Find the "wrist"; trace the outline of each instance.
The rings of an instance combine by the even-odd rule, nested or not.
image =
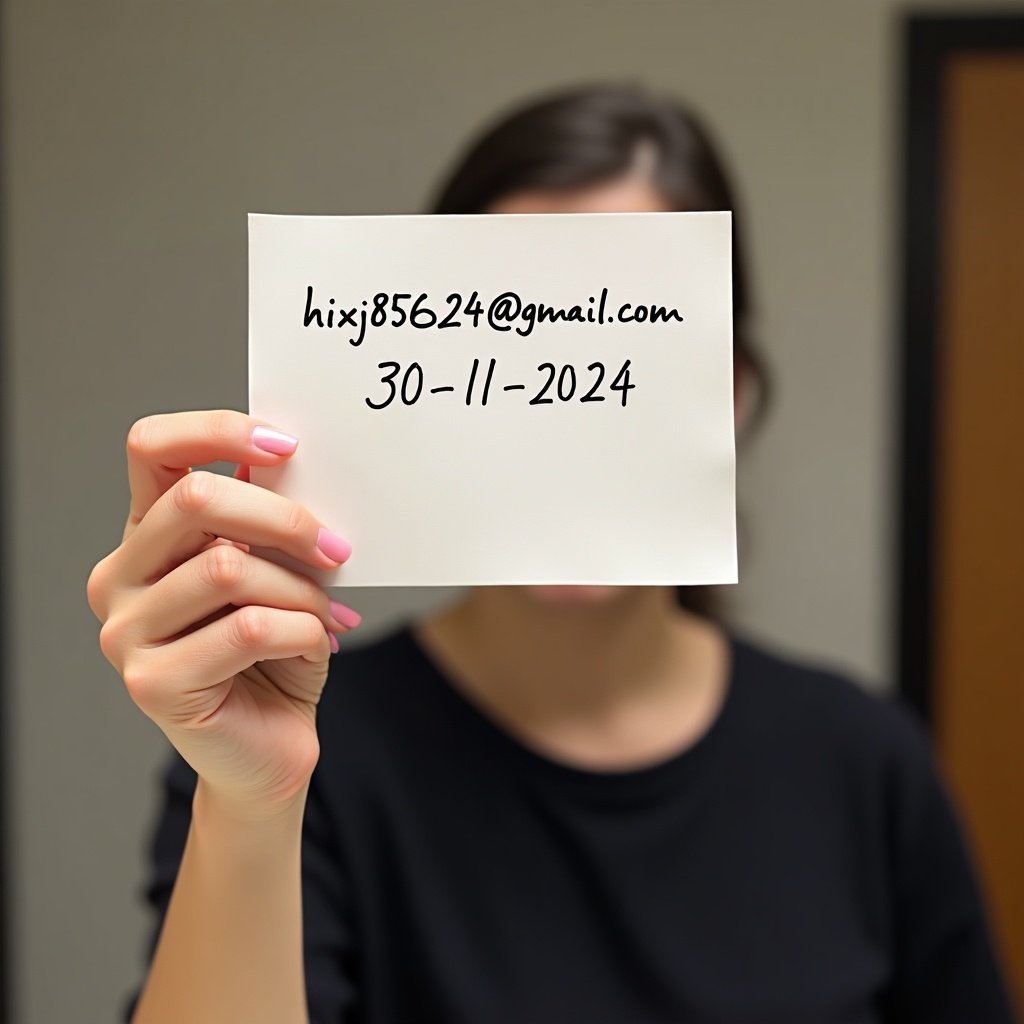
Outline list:
[[[287,797],[271,801],[263,801],[240,797],[217,789],[199,776],[193,797],[192,806],[193,819],[202,828],[230,829],[237,832],[263,835],[276,833],[289,834],[300,830],[309,786],[308,780],[294,793]]]

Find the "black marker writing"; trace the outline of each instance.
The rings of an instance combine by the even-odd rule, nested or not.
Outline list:
[[[310,284],[307,288],[305,311],[303,317],[303,328],[314,326],[321,328],[343,327],[349,325],[356,328],[358,319],[358,336],[354,339],[349,339],[352,345],[357,346],[361,344],[365,336],[367,321],[365,309],[360,310],[358,305],[349,309],[341,308],[329,308],[325,317],[321,309],[313,306],[314,287]],[[331,298],[328,305],[333,306],[336,300]],[[361,304],[366,306],[366,299]]]
[[[365,339],[369,328],[400,327],[407,324],[418,329],[478,328],[483,323],[492,330],[504,333],[514,330],[521,337],[529,337],[539,325],[550,323],[573,323],[595,325],[622,323],[654,325],[683,322],[684,318],[677,309],[656,303],[628,301],[609,304],[609,289],[605,287],[582,303],[560,306],[537,301],[526,301],[515,291],[504,291],[489,301],[485,310],[477,291],[473,291],[466,300],[458,291],[446,296],[441,313],[432,308],[427,292],[420,293],[413,302],[413,293],[381,292],[352,306],[338,305],[334,296],[316,305],[313,285],[307,285],[302,323],[303,328],[329,329],[350,328],[349,344],[359,347]]]
[[[622,408],[627,408],[629,392],[638,386],[631,381],[632,360],[626,359],[610,381],[606,383],[607,369],[602,362],[592,362],[583,370],[569,363],[558,366],[547,361],[535,367],[541,378],[529,387],[525,383],[517,382],[500,385],[500,394],[517,391],[534,391],[527,404],[535,407],[575,401],[582,403],[598,403],[618,397]],[[367,407],[376,410],[385,409],[397,400],[406,407],[416,404],[425,392],[425,372],[420,362],[413,362],[404,367],[394,360],[378,363],[382,393],[378,398],[365,397]],[[496,375],[501,376],[497,359],[493,357],[484,364],[480,358],[474,358],[467,372],[463,399],[466,406],[487,406],[492,396],[492,383]],[[447,384],[426,388],[426,394],[434,395],[455,392],[454,385]]]

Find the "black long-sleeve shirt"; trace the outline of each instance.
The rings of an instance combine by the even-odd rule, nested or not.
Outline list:
[[[310,1024],[571,1024],[870,1024],[1003,1024],[1012,1020],[964,845],[922,733],[909,715],[828,670],[787,660],[731,632],[731,676],[725,702],[711,728],[694,746],[650,768],[610,773],[581,770],[552,760],[519,743],[450,684],[407,627],[371,645],[334,656],[318,715],[321,756],[312,779],[303,828],[303,918]],[[163,805],[153,839],[146,895],[158,915],[150,946],[151,956],[186,840],[196,774],[173,752],[164,777]],[[137,987],[124,1006],[127,1021],[137,998]]]

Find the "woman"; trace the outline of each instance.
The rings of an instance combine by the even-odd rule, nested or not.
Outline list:
[[[167,771],[148,894],[161,922],[135,1022],[343,1022],[652,1022],[1004,1022],[1010,1017],[969,863],[924,741],[909,720],[830,672],[785,660],[737,636],[710,615],[705,594],[662,587],[499,587],[474,589],[461,602],[364,648],[339,653],[336,638],[359,621],[307,578],[250,555],[247,544],[277,546],[313,568],[338,565],[350,547],[305,509],[247,482],[247,468],[302,456],[282,427],[223,410],[151,417],[134,425],[128,443],[132,505],[122,545],[97,565],[88,583],[105,653],[120,671],[132,697],[178,749]],[[675,104],[631,88],[597,87],[562,93],[514,113],[476,141],[441,192],[437,213],[735,209],[721,164],[694,118]],[[738,236],[734,239],[737,408],[761,375],[749,338],[748,284]],[[187,470],[216,459],[240,464],[234,480]]]

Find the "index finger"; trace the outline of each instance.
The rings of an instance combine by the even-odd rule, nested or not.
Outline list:
[[[294,452],[299,442],[296,438],[263,421],[236,410],[221,409],[180,412],[147,416],[135,422],[129,432],[126,445],[131,502],[125,536],[134,529],[160,496],[190,471],[190,467],[217,461],[225,461],[261,466],[277,465]]]

